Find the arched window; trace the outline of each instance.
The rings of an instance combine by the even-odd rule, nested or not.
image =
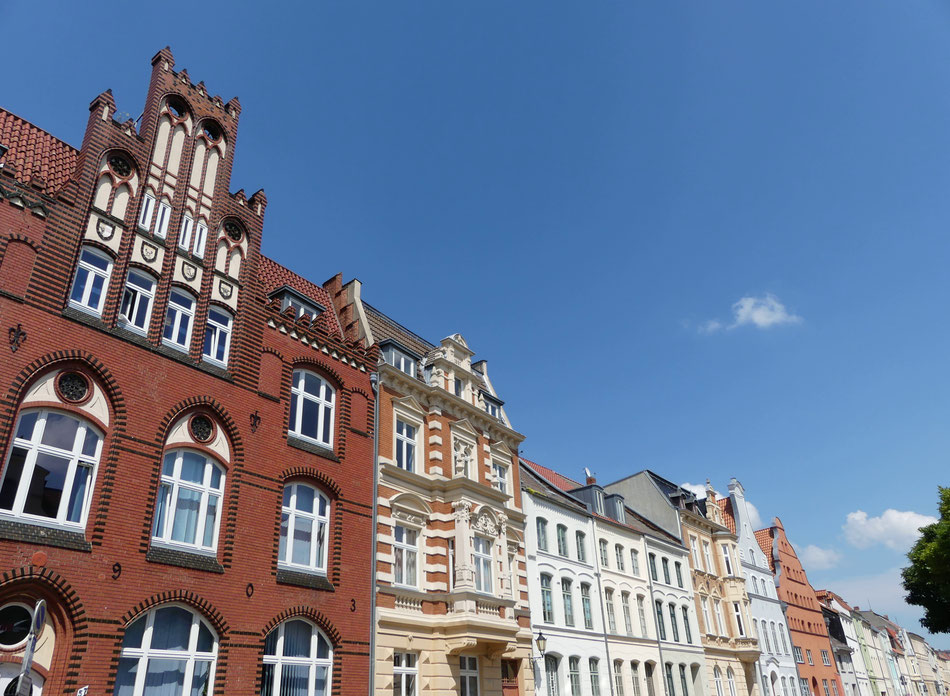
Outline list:
[[[168,452],[164,457],[160,490],[157,498],[155,518],[153,529],[153,542],[172,545],[182,545],[206,551],[215,551],[217,542],[221,512],[221,504],[225,475],[223,469],[211,459],[196,451],[180,449]]]
[[[331,680],[332,647],[323,633],[311,622],[300,619],[291,619],[280,624],[266,637],[262,671],[262,685],[261,696],[274,696],[288,694],[295,696],[323,696],[328,693]]]
[[[568,557],[567,527],[562,524],[558,524],[556,528],[556,534],[558,550],[558,554],[564,557]]]
[[[279,544],[279,563],[297,569],[325,573],[327,557],[326,530],[329,521],[330,505],[328,498],[312,486],[302,483],[294,483],[284,486]]]
[[[759,593],[759,587],[757,578],[754,576],[752,576],[752,580],[753,588],[754,593],[757,594]]]
[[[114,696],[158,696],[162,694],[212,694],[217,650],[217,636],[204,620],[191,610],[179,605],[156,607],[127,626],[120,656]]]
[[[729,696],[736,696],[737,692],[736,685],[735,675],[731,667],[727,669],[727,678],[729,690]]]
[[[720,669],[717,665],[714,669],[714,679],[716,692],[716,696],[724,696],[723,685],[723,676]]]
[[[69,302],[72,307],[101,316],[112,268],[112,259],[102,251],[86,246],[81,250]]]
[[[191,294],[183,290],[174,287],[170,290],[163,332],[163,342],[170,347],[187,352],[190,345],[192,328],[195,310],[195,299]]]
[[[119,313],[120,324],[133,331],[143,334],[147,333],[153,304],[155,288],[155,280],[151,275],[136,269],[130,269],[127,276],[126,286],[124,291]]]
[[[539,517],[536,521],[537,541],[539,550],[546,551],[548,550],[547,535],[547,520]]]
[[[304,370],[296,370],[293,374],[291,394],[290,431],[293,435],[315,442],[328,448],[332,447],[335,393],[334,389],[323,379],[314,373]]]
[[[232,317],[230,313],[218,307],[210,306],[208,312],[203,351],[203,357],[209,361],[223,366],[227,366],[230,344],[230,339],[232,327]]]
[[[6,465],[0,490],[0,511],[27,520],[33,519],[79,527],[85,525],[101,448],[101,434],[84,420],[67,413],[43,409],[24,412],[20,416]]]

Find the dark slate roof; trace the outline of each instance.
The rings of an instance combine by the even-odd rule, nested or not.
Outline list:
[[[376,342],[380,343],[388,339],[393,340],[419,355],[424,357],[436,347],[424,339],[390,318],[374,307],[364,301],[363,303],[370,329]]]

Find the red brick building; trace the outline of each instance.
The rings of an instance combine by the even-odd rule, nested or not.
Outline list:
[[[774,526],[755,532],[756,539],[769,561],[775,577],[778,597],[787,604],[786,615],[799,677],[801,696],[846,696],[838,673],[822,609],[814,589],[811,585],[792,545],[788,540],[782,522],[776,517]]]
[[[0,462],[0,694],[14,692],[32,607],[40,597],[48,602],[48,619],[36,649],[33,693],[72,694],[88,684],[90,694],[365,694],[369,670],[373,548],[373,388],[378,349],[346,340],[328,293],[259,254],[266,196],[228,192],[241,106],[236,99],[224,102],[175,66],[168,48],[155,55],[142,123],[118,123],[110,91],[92,100],[83,144],[77,149],[0,109],[0,257]]]

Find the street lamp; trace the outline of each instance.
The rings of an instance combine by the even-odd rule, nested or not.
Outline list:
[[[541,657],[543,658],[545,654],[547,639],[543,633],[539,632],[536,638],[536,644]]]

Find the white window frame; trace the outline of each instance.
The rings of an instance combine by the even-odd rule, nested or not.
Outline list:
[[[162,340],[163,344],[176,350],[188,353],[190,349],[196,304],[196,298],[189,293],[179,288],[172,287],[169,294],[165,318],[162,331]],[[181,333],[181,326],[184,321],[187,321],[184,343],[180,343],[174,338]],[[186,307],[180,300],[176,298],[176,294],[189,299],[191,303],[190,307]],[[172,339],[165,335],[170,327]]]
[[[195,233],[194,244],[192,252],[196,257],[203,258],[208,236],[208,228],[206,224],[199,221],[195,226]]]
[[[604,600],[606,608],[606,612],[608,621],[608,632],[611,634],[617,634],[617,628],[614,601],[614,592],[612,588],[606,588],[604,591]]]
[[[615,696],[624,696],[623,673],[622,667],[624,662],[620,659],[614,659],[612,666],[612,671],[614,679],[614,692]]]
[[[733,576],[733,565],[731,556],[728,544],[721,544],[721,548],[724,561],[724,565],[727,576]]]
[[[152,219],[156,205],[156,199],[151,193],[147,192],[144,196],[137,225],[141,229],[148,231],[151,230]]]
[[[549,574],[543,572],[540,576],[540,582],[542,619],[543,623],[552,624],[555,622],[554,612],[553,589],[553,577]]]
[[[122,326],[128,330],[146,336],[150,324],[153,307],[155,291],[157,283],[153,276],[136,268],[130,268],[127,274],[125,287],[120,305],[119,321]],[[134,321],[140,313],[143,303],[145,307],[143,321],[144,325],[140,326]],[[147,290],[141,283],[144,280],[151,284]],[[132,282],[134,277],[137,282]]]
[[[278,554],[278,567],[315,574],[326,575],[327,571],[329,521],[331,513],[331,501],[318,487],[303,481],[292,481],[285,484],[282,495],[280,534],[281,541]],[[298,520],[310,522],[311,538],[308,563],[302,563],[293,561],[292,535]],[[297,496],[301,488],[311,489],[313,496],[313,505],[311,513],[297,508]],[[320,512],[322,502],[324,512]]]
[[[416,696],[418,680],[418,654],[413,652],[394,652],[393,661],[393,674],[394,678],[393,693],[402,696]]]
[[[421,428],[417,420],[406,418],[403,414],[397,413],[395,417],[394,438],[394,463],[397,467],[410,472],[415,472],[416,459],[415,454],[419,450],[418,441]],[[408,433],[411,428],[411,434]]]
[[[714,635],[718,633],[718,631],[714,631],[713,628],[709,607],[709,603],[707,597],[701,595],[701,605],[705,628],[705,632],[710,635]]]
[[[393,585],[419,588],[419,552],[420,530],[414,527],[397,524],[393,526]],[[412,577],[410,582],[410,572]]]
[[[85,312],[100,316],[102,312],[109,289],[109,285],[113,268],[113,260],[108,254],[94,247],[86,245],[81,248],[76,270],[70,290],[69,302],[70,306]],[[90,304],[95,279],[99,279],[102,283],[96,305]],[[86,258],[87,253],[90,256],[105,262],[106,268],[102,269]],[[80,272],[84,273],[84,281],[79,299],[75,299],[74,296],[79,288]]]
[[[588,663],[591,685],[591,692],[592,696],[600,696],[601,694],[599,668],[599,659],[595,657],[590,657]]]
[[[416,377],[416,360],[394,345],[386,345],[383,349],[383,360],[387,363],[406,374],[412,377]]]
[[[291,415],[289,429],[290,435],[332,449],[334,433],[335,409],[335,397],[336,391],[327,380],[315,372],[304,369],[298,369],[293,372],[291,392]],[[317,419],[316,430],[318,437],[314,437],[303,433],[303,416],[304,410],[302,402],[306,400],[315,403],[317,407]],[[318,395],[306,391],[306,379],[308,375],[318,380]]]
[[[582,696],[580,669],[580,656],[570,656],[568,659],[568,668],[571,696]]]
[[[332,689],[333,644],[325,634],[313,623],[300,617],[295,617],[279,623],[273,630],[278,632],[276,640],[274,655],[264,655],[262,660],[263,664],[274,666],[272,689],[270,693],[275,694],[279,693],[282,677],[281,671],[284,666],[307,667],[309,672],[307,684],[307,696],[329,696]],[[298,621],[307,624],[311,627],[311,638],[310,655],[295,657],[282,655],[285,636],[285,628],[291,621]],[[322,692],[317,690],[317,673],[321,668],[325,670],[323,684],[325,688]],[[327,644],[327,657],[319,657],[318,647],[321,638]]]
[[[536,529],[537,541],[539,550],[547,552],[549,548],[547,538],[547,519],[539,517],[536,521]]]
[[[474,534],[473,539],[472,552],[473,566],[475,570],[475,591],[485,594],[493,594],[493,555],[492,553],[493,544],[490,539]]]
[[[474,656],[461,655],[459,663],[460,667],[459,671],[460,679],[460,696],[479,696],[479,677],[478,658]]]
[[[687,643],[692,645],[692,634],[689,615],[689,609],[687,605],[683,605],[681,609],[682,611],[684,627],[685,637]]]
[[[709,542],[704,540],[702,543],[703,556],[704,560],[704,569],[708,572],[713,573],[713,566],[711,557],[710,552],[710,547]]]
[[[506,464],[496,459],[492,459],[492,470],[494,478],[493,485],[494,488],[507,495],[509,487],[508,482],[508,474],[509,468]]]
[[[163,199],[159,204],[157,210],[157,214],[154,234],[157,237],[164,239],[167,235],[168,228],[172,210],[170,205]]]
[[[586,563],[586,534],[582,531],[578,530],[575,534],[577,558],[578,561],[582,563]]]
[[[569,557],[569,550],[567,538],[567,527],[563,524],[556,524],[556,536],[557,552],[560,557]]]
[[[718,598],[713,601],[714,610],[714,614],[718,625],[717,630],[718,635],[726,636],[726,623],[722,613],[721,602]]]
[[[623,546],[620,544],[615,544],[615,549],[616,565],[618,572],[625,572],[624,550]]]
[[[141,640],[141,647],[122,647],[120,653],[120,664],[126,659],[137,660],[133,690],[134,696],[140,696],[144,693],[149,661],[154,660],[177,660],[186,661],[182,694],[192,693],[195,666],[197,662],[210,663],[207,682],[207,693],[213,693],[219,642],[217,633],[200,614],[189,607],[176,604],[164,604],[152,608],[145,616],[137,618],[136,622],[142,620],[147,621]],[[154,619],[158,612],[169,607],[176,607],[187,611],[193,616],[189,634],[188,649],[182,650],[152,649],[152,643]],[[212,650],[208,652],[198,652],[199,629],[202,625],[210,632],[212,639]]]
[[[630,603],[630,593],[622,590],[621,595],[621,599],[622,611],[626,635],[633,636],[633,630],[632,617]]]
[[[646,638],[648,637],[648,632],[647,621],[645,613],[645,595],[637,595],[637,602],[638,614],[641,632],[641,637]]]
[[[103,439],[103,434],[86,420],[73,414],[53,409],[32,409],[22,411],[19,415],[12,445],[8,449],[0,490],[6,489],[6,478],[10,471],[10,462],[16,449],[25,450],[25,455],[10,509],[0,510],[0,516],[15,518],[20,521],[39,525],[83,529],[86,524],[96,480]],[[47,455],[68,460],[62,493],[55,518],[24,512],[35,471],[38,455]],[[43,444],[42,439],[51,416],[55,418],[63,418],[78,422],[72,446],[68,449]],[[77,472],[81,466],[88,469],[78,520],[70,521],[68,515]],[[34,423],[28,437],[23,437],[24,418]],[[92,453],[86,448],[86,437],[96,438],[94,443],[90,438]]]
[[[162,460],[162,470],[152,529],[152,545],[186,549],[192,552],[215,554],[220,530],[226,477],[225,469],[215,460],[202,452],[185,447],[179,447],[166,452]],[[200,494],[198,514],[195,524],[195,542],[189,542],[173,539],[176,514],[179,509],[180,493],[185,490]],[[201,484],[180,478],[185,453],[197,455],[205,461]],[[212,499],[216,501],[214,508],[211,543],[207,545],[204,540],[207,534],[208,512]]]
[[[634,576],[640,576],[639,555],[638,550],[631,548],[630,551],[631,567],[631,571]]]
[[[233,315],[228,311],[214,305],[209,305],[202,354],[204,359],[209,362],[226,367],[228,362],[231,344],[231,337],[234,321]],[[228,321],[226,325],[219,319],[213,316],[213,312],[226,316]],[[222,341],[224,346],[222,358],[216,357],[221,349]],[[210,355],[209,352],[209,335],[210,337]]]
[[[609,568],[609,545],[606,539],[600,539],[598,543],[599,543],[599,549],[601,565],[605,568]]]
[[[565,625],[573,627],[574,623],[573,596],[573,582],[568,578],[560,578],[564,620]]]
[[[544,659],[545,671],[545,679],[547,686],[547,690],[548,696],[560,696],[559,670],[560,662],[557,656],[551,654],[547,654]]]
[[[691,552],[694,564],[698,570],[702,569],[700,559],[698,548],[698,541],[696,536],[690,535],[690,544]]]
[[[745,637],[746,635],[745,631],[740,603],[736,602],[733,602],[734,614],[739,637]]]
[[[586,630],[593,630],[594,625],[591,596],[590,597],[591,585],[588,583],[581,583],[581,591],[582,611],[584,619],[584,625]]]
[[[178,239],[178,247],[186,251],[190,251],[193,237],[194,227],[194,219],[186,213],[183,218]]]

